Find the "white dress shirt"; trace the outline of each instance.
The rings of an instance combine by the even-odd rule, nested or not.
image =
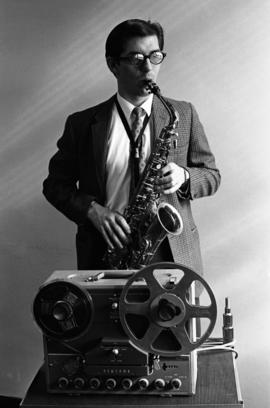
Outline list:
[[[117,109],[116,105],[114,105],[109,129],[108,152],[106,164],[106,173],[107,177],[106,188],[106,197],[107,197],[105,205],[112,210],[123,213],[128,204],[131,178],[131,173],[129,164],[130,152],[130,141]],[[131,124],[131,114],[135,106],[126,100],[117,93],[117,99],[121,107],[129,125]],[[150,128],[149,121],[144,131],[146,141],[145,146],[146,157],[149,157],[151,150]],[[152,106],[153,94],[150,94],[146,101],[140,106],[145,110],[146,114],[150,117]]]

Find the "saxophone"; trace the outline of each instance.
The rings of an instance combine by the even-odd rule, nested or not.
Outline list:
[[[163,128],[159,136],[155,140],[155,145],[128,206],[124,212],[124,216],[131,229],[131,239],[129,244],[122,248],[107,249],[104,258],[105,264],[111,269],[139,269],[150,263],[159,246],[166,236],[170,234],[174,235],[178,235],[182,232],[183,226],[182,218],[177,210],[170,204],[162,200],[160,194],[155,191],[155,186],[156,182],[160,176],[160,171],[167,163],[167,159],[171,146],[171,142],[172,136],[176,134],[174,130],[178,123],[179,118],[178,113],[171,104],[162,97],[159,87],[153,82],[148,82],[147,86],[149,93],[154,93],[164,105],[170,116],[169,124]]]

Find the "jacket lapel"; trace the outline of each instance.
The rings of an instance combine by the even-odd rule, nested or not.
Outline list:
[[[160,100],[154,94],[152,108],[152,112],[150,122],[151,142],[152,148],[155,138],[159,136],[164,126],[168,124],[169,118],[168,114],[165,107],[164,106]]]
[[[152,113],[150,121],[151,141],[152,149],[155,138],[159,136],[165,126],[168,126],[170,122],[170,116],[167,110],[163,104],[159,99],[159,98],[154,95],[153,102]],[[173,161],[175,161],[175,157],[176,151],[174,147],[174,139],[178,139],[178,133],[174,134],[176,135],[172,135],[171,142],[171,147],[169,151],[168,160],[168,162]]]

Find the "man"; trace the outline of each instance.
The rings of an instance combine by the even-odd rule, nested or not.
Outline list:
[[[72,115],[67,120],[63,136],[58,140],[58,151],[50,161],[48,178],[44,181],[44,195],[56,208],[79,226],[76,241],[78,269],[96,269],[103,268],[102,258],[106,248],[124,247],[130,239],[130,228],[122,214],[128,203],[131,183],[132,143],[130,131],[134,125],[133,108],[141,107],[142,120],[145,126],[142,137],[144,141],[140,148],[145,160],[149,157],[155,138],[169,122],[168,112],[157,97],[148,93],[148,81],[156,81],[165,53],[163,53],[164,40],[162,27],[157,23],[135,19],[125,21],[114,28],[107,38],[106,45],[106,58],[108,66],[116,79],[118,90],[117,95],[98,105]],[[179,262],[202,274],[202,263],[197,229],[191,213],[190,200],[216,193],[220,183],[220,175],[209,147],[204,131],[193,106],[189,103],[169,100],[179,114],[178,136],[175,145],[170,152],[167,165],[163,167],[155,189],[178,210],[183,220],[184,228],[181,235],[167,237],[160,247],[153,261],[162,260]]]

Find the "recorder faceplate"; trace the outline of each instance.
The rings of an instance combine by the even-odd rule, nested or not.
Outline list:
[[[61,393],[90,393],[182,395],[195,393],[197,363],[196,348],[211,334],[216,318],[216,303],[211,289],[201,277],[188,268],[172,263],[152,264],[140,271],[57,271],[42,285],[33,303],[33,311],[35,319],[43,333],[47,388],[48,392]],[[209,294],[210,304],[206,306],[195,305],[194,294],[194,281],[199,281]],[[196,335],[196,321],[200,318],[206,318],[210,321],[208,327],[199,339]]]

